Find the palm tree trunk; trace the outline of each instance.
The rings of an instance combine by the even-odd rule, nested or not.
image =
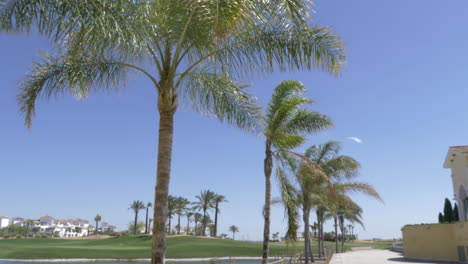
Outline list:
[[[269,251],[269,237],[270,231],[271,197],[271,175],[273,167],[273,164],[271,148],[271,142],[267,140],[266,142],[266,146],[264,163],[265,185],[265,194],[264,217],[264,232],[263,239],[262,260],[262,264],[266,264],[268,259]]]
[[[135,211],[134,225],[134,229],[133,231],[134,235],[136,235],[137,229],[137,223],[138,215],[138,211]]]
[[[177,234],[180,235],[180,227],[181,229],[180,222],[180,214],[178,214],[178,227]]]
[[[158,147],[157,176],[155,191],[154,212],[154,217],[152,247],[152,264],[164,264],[166,248],[166,226],[168,215],[168,199],[171,163],[173,139],[173,133],[174,115],[176,108],[176,102],[175,89],[172,95],[162,94],[162,92],[169,92],[162,89],[159,91],[158,102],[158,106],[160,114]]]
[[[202,236],[205,236],[206,234],[206,221],[207,223],[206,214],[206,209],[203,209],[203,221],[202,226],[203,228],[202,232]]]
[[[190,220],[187,216],[187,228],[186,235],[189,235],[189,225],[190,221],[189,223]]]
[[[218,236],[217,235],[217,228],[218,212],[218,202],[216,202],[215,212],[215,216],[214,231],[214,237]]]
[[[317,241],[318,253],[318,257],[321,258],[321,240],[320,229],[321,223],[319,215],[319,209],[318,207],[316,212],[317,220]]]
[[[335,237],[335,241],[336,251],[334,252],[338,253],[339,252],[338,249],[338,230],[337,230],[338,228],[337,223],[338,225],[337,221],[337,217],[335,215],[334,217],[334,221]]]
[[[344,242],[345,238],[344,231],[344,219],[342,215],[339,218],[340,227],[341,231],[341,252],[344,252]]]
[[[148,234],[148,206],[146,209],[146,214],[145,229],[145,234]]]
[[[197,235],[197,226],[198,222],[196,221],[195,220],[194,234],[196,237]]]
[[[312,257],[311,255],[312,255],[310,243],[309,221],[309,218],[310,210],[307,205],[304,205],[303,212],[304,232],[304,250],[305,264],[309,264],[309,259],[313,258]]]
[[[96,221],[96,228],[95,233],[97,236],[98,232],[98,221]]]

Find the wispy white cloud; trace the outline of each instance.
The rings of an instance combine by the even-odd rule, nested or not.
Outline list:
[[[354,141],[357,143],[362,143],[363,142],[362,139],[361,139],[357,137],[347,137],[347,139]]]

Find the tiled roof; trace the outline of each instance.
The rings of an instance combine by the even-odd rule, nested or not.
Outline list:
[[[42,220],[56,220],[52,217],[48,216],[43,216],[38,219]]]

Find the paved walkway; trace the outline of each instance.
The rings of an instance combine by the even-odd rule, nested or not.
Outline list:
[[[387,250],[358,250],[344,253],[334,254],[329,264],[390,264],[409,263],[420,264],[437,263],[441,262],[428,262],[409,260],[404,259],[401,253],[398,253]]]

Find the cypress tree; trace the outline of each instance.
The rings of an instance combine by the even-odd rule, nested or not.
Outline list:
[[[457,203],[454,203],[453,214],[454,212],[454,221],[457,222],[459,221],[459,215]]]
[[[450,202],[448,198],[445,199],[444,210],[444,222],[449,223],[453,222],[454,220],[454,215],[451,202]]]
[[[444,221],[444,217],[440,211],[438,217],[439,223],[443,223]]]

